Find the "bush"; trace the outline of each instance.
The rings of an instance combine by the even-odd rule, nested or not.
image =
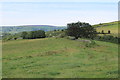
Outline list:
[[[32,39],[41,38],[45,38],[46,36],[44,31],[40,30],[36,31],[32,31],[28,32],[22,32],[21,38],[22,36],[23,38],[24,39]]]
[[[61,33],[59,36],[61,38],[63,38],[67,35],[65,33]]]
[[[103,41],[115,43],[119,43],[119,39],[120,38],[109,35],[106,35],[102,36],[98,36],[93,39]]]

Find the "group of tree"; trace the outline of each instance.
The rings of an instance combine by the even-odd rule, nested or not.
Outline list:
[[[80,37],[89,38],[93,39],[96,35],[96,33],[97,33],[95,28],[93,27],[88,23],[76,22],[78,23],[73,23],[67,24],[67,34],[68,36],[72,36],[76,38],[77,40],[79,37],[82,38]]]
[[[26,32],[22,32],[21,37],[24,39],[32,39],[41,38],[45,38],[46,36],[45,35],[45,31],[41,30],[37,30],[39,31],[34,31]]]
[[[111,34],[111,31],[109,29],[108,32],[105,33],[103,29],[102,31],[97,33],[98,34]]]

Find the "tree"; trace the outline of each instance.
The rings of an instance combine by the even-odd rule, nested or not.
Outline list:
[[[36,37],[36,32],[35,31],[31,31],[29,34],[29,39],[35,39]]]
[[[96,36],[96,30],[93,28],[95,27],[93,27],[88,23],[76,22],[78,23],[75,23],[67,24],[67,34],[68,36],[72,36],[76,38],[77,40],[79,37],[92,38]]]
[[[23,37],[23,39],[27,39],[27,37],[28,33],[24,31],[23,33],[22,31],[21,37]]]
[[[94,29],[95,28],[90,25],[88,23],[86,26],[82,27],[81,28],[82,33],[80,34],[82,37],[89,38],[93,39],[96,35],[96,30]]]
[[[37,30],[39,31],[34,31],[26,32],[22,32],[22,35],[23,39],[32,39],[41,38],[45,38],[46,36],[45,37],[45,32],[42,30]]]
[[[80,38],[80,26],[82,26],[78,23],[70,23],[72,24],[67,24],[67,32],[68,36],[74,36],[77,40],[79,36]]]
[[[54,31],[56,31],[55,29]]]
[[[45,33],[46,32],[42,30],[38,30],[37,32],[36,30],[36,38],[45,38],[46,37]]]
[[[64,29],[60,30],[63,31],[64,31]]]

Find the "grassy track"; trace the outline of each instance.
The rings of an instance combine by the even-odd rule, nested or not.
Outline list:
[[[118,77],[118,45],[116,44],[111,43],[107,42],[96,41],[97,45],[93,47],[90,48],[85,46],[86,45],[82,42],[71,40],[59,38],[60,39],[51,38],[47,38],[45,39],[23,40],[19,40],[13,41],[3,42],[3,78],[113,78]]]

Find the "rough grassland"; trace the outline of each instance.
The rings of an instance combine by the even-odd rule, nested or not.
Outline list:
[[[118,77],[118,45],[116,44],[111,43],[107,42],[96,41],[97,45],[93,47],[89,48],[90,47],[85,47],[85,44],[82,42],[71,40],[64,39],[58,38],[60,39],[51,38],[47,38],[45,39],[23,40],[19,40],[13,41],[3,42],[3,78],[114,78]]]

